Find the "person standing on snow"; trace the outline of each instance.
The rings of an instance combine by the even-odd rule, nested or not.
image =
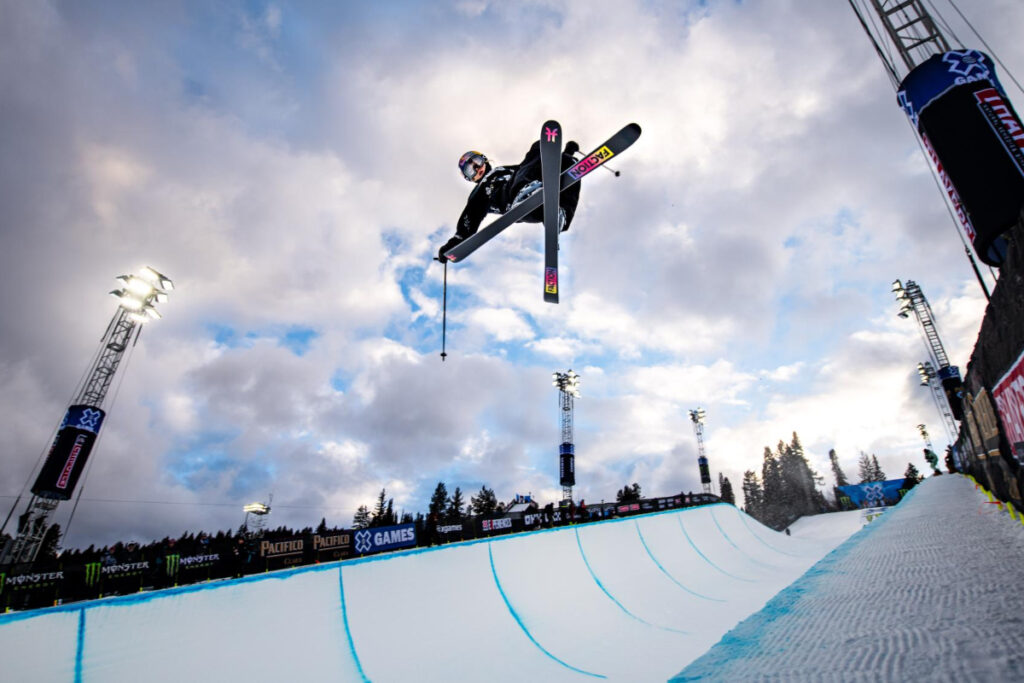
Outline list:
[[[492,168],[487,157],[478,151],[468,151],[459,159],[459,167],[465,180],[476,184],[456,225],[456,234],[439,249],[438,260],[445,261],[444,253],[468,237],[476,233],[488,213],[503,214],[541,188],[541,166],[539,141],[535,141],[520,164],[513,166],[500,166]],[[579,199],[580,183],[577,183],[560,194],[559,223],[562,232],[569,228]],[[580,146],[574,141],[569,141],[563,150],[561,166],[562,172],[577,162],[574,156]],[[543,223],[543,205],[521,220],[525,222]]]

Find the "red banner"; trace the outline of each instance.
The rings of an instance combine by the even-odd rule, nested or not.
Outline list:
[[[1007,434],[1007,438],[1018,460],[1024,458],[1024,353],[1022,353],[1008,372],[999,380],[994,389],[993,394],[997,408]]]

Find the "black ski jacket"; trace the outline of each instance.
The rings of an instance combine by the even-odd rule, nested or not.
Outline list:
[[[541,168],[539,146],[539,141],[535,141],[520,164],[512,166],[501,166],[493,168],[477,185],[471,193],[456,226],[456,235],[465,238],[476,233],[488,213],[502,214],[508,211],[520,190],[530,182],[541,180]],[[562,230],[568,229],[578,204],[580,184],[577,183],[560,194],[560,205],[565,211],[565,223]],[[524,222],[543,222],[543,206],[522,219]],[[561,168],[562,172],[575,163],[575,159],[569,154],[563,154]]]

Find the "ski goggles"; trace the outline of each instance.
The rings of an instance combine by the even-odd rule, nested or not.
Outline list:
[[[477,153],[464,159],[460,165],[464,177],[468,180],[473,180],[477,174],[480,168],[484,167],[487,162],[487,158],[481,154]]]

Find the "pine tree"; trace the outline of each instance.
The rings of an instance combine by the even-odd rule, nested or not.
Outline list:
[[[355,529],[365,529],[369,527],[371,519],[369,510],[365,505],[361,505],[357,510],[353,518],[352,527]]]
[[[382,488],[377,501],[370,523],[370,527],[375,527],[392,525],[394,516],[393,509],[393,499],[386,499],[386,490]]]
[[[883,471],[879,465],[877,458],[873,453],[871,457],[872,463],[872,468],[875,478],[873,481],[881,482],[886,480],[886,476]]]
[[[494,491],[483,485],[477,496],[471,496],[470,507],[474,515],[483,516],[488,516],[493,515],[497,505],[497,500]]]
[[[642,496],[641,486],[637,483],[635,483],[631,486],[627,485],[616,493],[616,498],[617,502],[635,502],[640,500]]]
[[[457,523],[461,521],[464,504],[461,489],[457,486],[448,502],[446,513],[447,520],[451,523]]]
[[[761,478],[763,487],[762,522],[772,527],[781,528],[786,522],[786,515],[784,511],[787,505],[788,494],[786,490],[778,455],[773,453],[770,448],[765,447]],[[784,445],[780,440],[779,447],[779,452],[784,451]]]
[[[862,450],[858,462],[858,473],[860,480],[858,483],[865,483],[875,481],[875,474],[871,459],[871,457]]]
[[[432,515],[436,519],[440,519],[444,513],[448,503],[448,493],[445,484],[439,481],[433,495],[432,495],[428,510],[428,517]]]
[[[327,529],[326,520],[324,516],[319,524],[316,529],[316,533],[321,535],[326,533]]]
[[[835,484],[836,487],[849,485],[849,482],[845,474],[841,468],[838,461],[838,457],[834,449],[830,449],[829,456],[833,475],[836,483]]]
[[[388,498],[387,506],[384,518],[384,525],[395,525],[397,521],[393,506],[393,498]]]
[[[903,489],[910,489],[922,481],[924,478],[913,464],[914,463],[909,463],[904,474],[904,478]]]
[[[742,489],[744,497],[744,511],[749,515],[763,522],[763,490],[755,472],[752,470],[746,470],[744,474],[742,485]]]
[[[794,431],[791,443],[782,448],[779,460],[786,488],[786,503],[785,510],[787,518],[786,525],[793,519],[805,515],[817,514],[826,508],[824,497],[816,487],[820,476],[810,467],[798,436]]]
[[[720,472],[719,475],[719,484],[720,497],[723,502],[735,505],[735,498],[730,480]]]
[[[62,534],[61,528],[58,523],[54,523],[46,529],[42,539],[38,553],[38,559],[45,560],[56,560],[60,541]]]

